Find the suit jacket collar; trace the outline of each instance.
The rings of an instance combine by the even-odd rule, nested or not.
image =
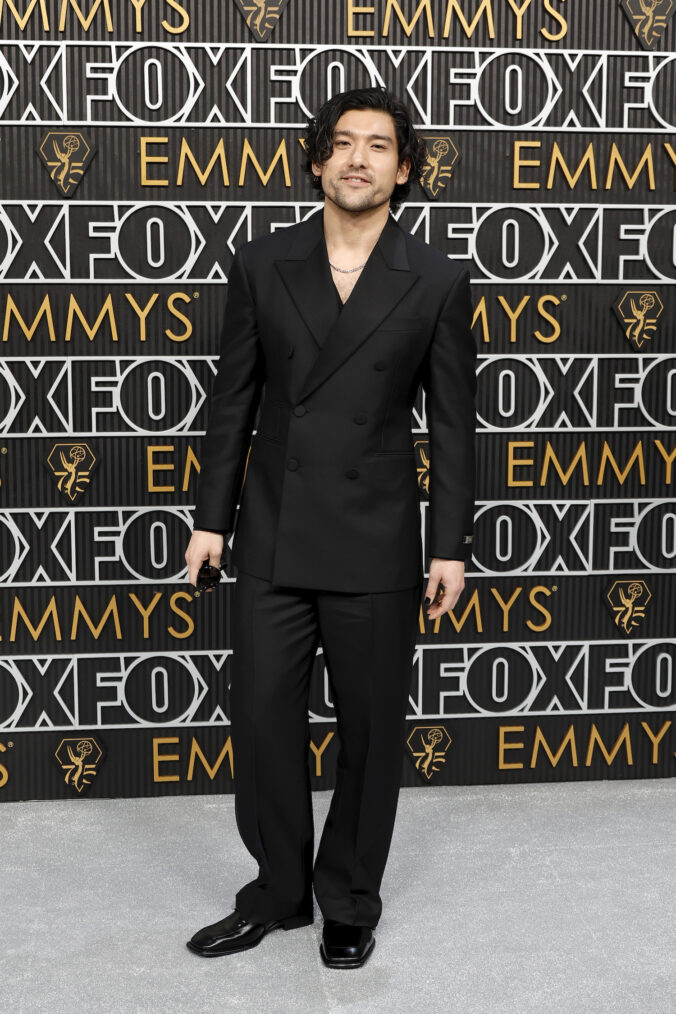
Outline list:
[[[297,225],[294,229],[295,234],[284,260],[305,260],[319,242],[322,242],[326,253],[323,226],[323,209],[322,207]],[[401,270],[408,270],[409,264],[406,246],[406,234],[390,214],[376,244],[381,250],[389,267]]]
[[[276,265],[296,307],[320,349],[300,388],[297,399],[303,400],[332,374],[369,336],[400,302],[420,275],[410,270],[405,233],[393,218],[389,217],[373,250],[337,320],[335,316],[335,295],[323,230],[323,208],[298,225],[285,258],[277,261]]]

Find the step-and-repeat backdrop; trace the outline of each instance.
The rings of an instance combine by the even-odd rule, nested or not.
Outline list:
[[[345,88],[382,83],[407,101],[429,146],[429,163],[397,218],[403,226],[471,268],[480,377],[475,553],[458,608],[432,623],[421,612],[401,784],[418,785],[673,776],[676,772],[674,595],[676,367],[674,332],[676,261],[676,0],[276,0],[3,0],[0,4],[0,572],[0,799],[230,792],[236,772],[229,727],[230,611],[236,573],[230,565],[217,594],[191,599],[184,564],[230,264],[240,242],[301,220],[317,206],[302,167],[302,127],[324,99]],[[312,678],[310,763],[315,788],[332,785],[338,747],[328,678],[320,648]],[[416,441],[423,541],[430,471],[424,398],[420,391],[411,422]]]

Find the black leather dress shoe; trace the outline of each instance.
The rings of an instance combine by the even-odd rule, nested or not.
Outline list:
[[[356,926],[339,922],[334,920],[326,919],[324,923],[320,953],[325,965],[334,968],[356,968],[362,966],[367,960],[375,945],[372,927]]]
[[[311,915],[296,915],[266,923],[250,922],[235,909],[232,913],[223,919],[196,932],[186,945],[191,951],[205,957],[218,956],[241,951],[255,947],[269,931],[280,927],[286,930],[309,925],[314,921]]]

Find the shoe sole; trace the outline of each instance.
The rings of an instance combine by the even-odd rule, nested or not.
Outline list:
[[[297,928],[301,928],[313,924],[315,918],[310,918],[306,916],[295,916],[272,923],[267,926],[264,933],[256,941],[238,946],[232,947],[225,950],[214,950],[204,949],[190,941],[186,941],[187,948],[192,952],[202,957],[214,957],[225,956],[229,954],[238,953],[258,946],[265,936],[274,929],[281,928],[285,930],[291,930]]]
[[[375,939],[373,937],[369,947],[361,959],[329,959],[324,951],[323,942],[320,945],[320,955],[325,965],[330,968],[345,969],[358,968],[363,966],[367,961],[375,946]]]

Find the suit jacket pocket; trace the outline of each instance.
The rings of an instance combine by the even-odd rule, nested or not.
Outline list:
[[[416,453],[412,450],[387,450],[372,452],[372,457],[408,457],[413,458]]]
[[[261,438],[279,442],[280,432],[280,413],[283,407],[280,403],[267,397],[261,404],[257,433]]]
[[[283,447],[284,445],[281,439],[274,438],[269,436],[265,433],[263,433],[259,430],[257,430],[255,436],[255,442],[262,442],[265,444],[271,444],[279,447]]]
[[[419,332],[424,326],[424,321],[419,317],[388,317],[378,326],[377,331],[390,331]]]

